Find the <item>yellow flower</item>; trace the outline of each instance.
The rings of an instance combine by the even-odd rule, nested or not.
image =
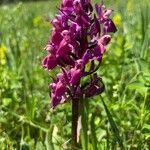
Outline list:
[[[120,14],[118,14],[113,17],[113,22],[114,22],[116,26],[121,26],[122,22],[122,19]]]
[[[1,65],[5,65],[6,63],[6,56],[5,58],[6,54],[6,47],[3,45],[1,45],[0,50],[0,63]]]
[[[133,8],[133,4],[132,0],[128,0],[127,3],[127,11],[131,11]]]
[[[33,24],[35,27],[39,26],[42,21],[42,17],[40,16],[36,16],[33,20]]]

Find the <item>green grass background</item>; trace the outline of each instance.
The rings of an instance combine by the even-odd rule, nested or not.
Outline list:
[[[50,0],[46,2],[19,3],[8,5],[1,5],[0,8],[0,149],[5,150],[11,150],[15,149],[19,150],[37,150],[70,149],[71,117],[71,104],[67,103],[59,106],[54,110],[50,110],[50,105],[48,85],[51,82],[50,75],[55,75],[55,72],[47,72],[41,66],[41,61],[46,54],[43,49],[47,42],[50,32],[50,27],[48,20],[54,17],[57,11],[56,6],[59,6],[59,1]],[[125,149],[134,150],[150,150],[150,21],[149,13],[150,7],[148,0],[113,0],[109,1],[105,1],[106,6],[114,9],[113,18],[117,25],[118,31],[113,36],[112,41],[108,48],[101,66],[98,72],[103,79],[106,89],[102,96],[119,130],[119,134],[123,142]],[[84,101],[85,105],[80,111],[86,115],[81,121],[86,122],[81,130],[79,148],[85,150],[113,150],[120,149],[117,140],[116,135],[113,131],[108,120],[107,116],[99,96]]]

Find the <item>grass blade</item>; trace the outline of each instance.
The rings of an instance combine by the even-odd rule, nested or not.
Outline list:
[[[97,141],[96,132],[95,119],[96,114],[92,114],[90,125],[91,125],[91,137],[93,150],[98,150],[97,145]]]
[[[121,138],[119,132],[119,131],[114,120],[113,120],[112,116],[105,103],[102,97],[103,96],[100,96],[105,110],[108,117],[108,120],[109,122],[114,135],[121,149],[122,150],[124,150],[125,149]]]

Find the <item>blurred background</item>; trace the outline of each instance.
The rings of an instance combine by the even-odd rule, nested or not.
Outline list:
[[[60,1],[56,0],[38,1],[22,0],[22,2],[18,0],[0,0],[0,90],[0,149],[5,150],[10,149],[25,150],[34,149],[38,150],[69,149],[70,145],[71,121],[71,103],[60,105],[54,110],[50,110],[50,100],[49,96],[48,85],[51,81],[50,76],[55,74],[55,72],[49,72],[44,70],[41,66],[41,62],[46,53],[43,49],[47,42],[50,35],[50,31],[51,27],[48,19],[52,19],[57,11],[56,7],[59,6]],[[114,9],[112,17],[118,29],[117,33],[113,35],[112,41],[108,48],[101,66],[98,72],[103,79],[106,89],[102,95],[119,129],[119,133],[126,149],[137,150],[150,150],[150,21],[150,7],[149,0],[105,0],[105,5]],[[85,120],[84,130],[88,130],[87,136],[82,129],[80,136],[81,136],[80,147],[84,150],[105,150],[107,149],[116,150],[118,147],[117,141],[110,127],[107,116],[99,97],[98,96],[91,99],[86,99],[86,105],[88,105],[84,111],[88,116]],[[98,0],[94,2],[101,2]]]
[[[0,4],[7,4],[12,3],[16,2],[14,3],[23,2],[30,2],[34,1],[32,2],[45,1],[49,1],[47,0],[0,0]]]

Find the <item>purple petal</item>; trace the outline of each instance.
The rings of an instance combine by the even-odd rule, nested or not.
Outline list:
[[[61,98],[59,97],[55,97],[53,94],[52,92],[51,96],[51,100],[52,98],[51,103],[53,109],[61,102]]]
[[[94,74],[92,78],[93,78],[91,84],[88,86],[87,87],[85,90],[85,96],[88,97],[92,97],[92,96],[101,94],[104,90],[104,85],[101,79],[102,78],[97,77],[97,74]]]
[[[80,80],[82,76],[82,73],[80,69],[74,69],[74,67],[71,71],[71,78],[70,83],[72,86],[77,85]]]
[[[111,9],[107,9],[104,13],[103,15],[104,19],[108,19],[110,15],[111,15],[113,10]]]
[[[110,41],[111,40],[111,36],[109,35],[104,35],[100,38],[99,42],[103,45],[106,46]]]
[[[60,97],[64,94],[66,89],[64,83],[63,84],[60,80],[56,85],[55,94],[56,97]]]
[[[55,46],[58,45],[59,45],[63,38],[60,32],[58,32],[54,29],[53,31],[52,29],[51,41]]]
[[[102,17],[102,9],[101,5],[95,4],[95,8],[97,13],[100,18]]]
[[[69,45],[65,40],[61,40],[63,41],[61,42],[58,50],[56,54],[56,57],[63,57],[69,54],[70,53],[72,49]]]
[[[116,32],[117,30],[115,25],[111,19],[110,19],[104,22],[104,33],[112,32]]]
[[[62,5],[64,7],[73,7],[73,0],[63,0]]]
[[[90,50],[87,50],[84,54],[82,58],[84,65],[88,63],[91,58],[92,60],[92,54]]]
[[[42,62],[43,67],[48,69],[49,70],[55,68],[57,64],[57,61],[54,55],[50,55],[46,56]]]
[[[94,49],[94,54],[95,58],[99,61],[101,61],[103,53],[104,53],[106,49],[105,46],[103,46],[100,42],[99,45],[97,45]]]
[[[100,36],[100,24],[97,18],[96,19],[96,15],[94,18],[94,21],[91,27],[91,30],[90,31],[92,36],[95,36],[99,33]]]

